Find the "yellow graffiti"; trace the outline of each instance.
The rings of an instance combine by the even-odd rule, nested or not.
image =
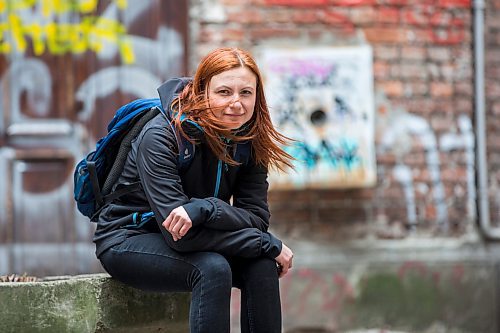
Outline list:
[[[82,16],[79,23],[61,23],[53,21],[44,24],[23,22],[22,16],[15,12],[21,10],[31,8],[36,4],[38,0],[27,0],[13,1],[0,0],[0,13],[6,13],[6,22],[0,22],[0,53],[6,54],[14,52],[26,52],[28,45],[28,40],[32,42],[33,53],[38,57],[47,51],[51,54],[58,55],[69,53],[80,54],[89,50],[100,53],[108,43],[117,45],[122,61],[126,64],[132,64],[135,60],[133,49],[125,28],[120,22],[109,18],[93,16]],[[94,11],[99,0],[39,0],[42,7],[43,15],[68,11],[77,11],[83,14]],[[126,8],[127,0],[114,0],[119,8]]]
[[[99,0],[0,0],[0,13],[3,13],[7,11],[11,12],[29,9],[33,9],[37,4],[45,18],[53,14],[60,14],[70,12],[78,12],[84,14],[92,13],[96,10]],[[127,0],[113,0],[117,7],[122,10],[127,8],[128,3]]]

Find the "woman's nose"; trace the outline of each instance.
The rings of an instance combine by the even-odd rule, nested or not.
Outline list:
[[[240,108],[241,106],[241,102],[238,96],[234,96],[230,104],[230,107],[235,108]]]

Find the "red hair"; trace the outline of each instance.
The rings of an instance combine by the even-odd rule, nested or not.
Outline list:
[[[251,140],[253,158],[256,163],[267,168],[271,167],[284,171],[286,167],[293,167],[291,163],[293,157],[284,151],[280,146],[288,144],[291,139],[278,132],[273,126],[264,93],[261,74],[252,56],[247,52],[238,48],[218,48],[206,55],[200,63],[192,81],[183,90],[177,99],[173,101],[172,107],[177,113],[174,122],[183,135],[192,140],[182,129],[182,121],[189,119],[199,124],[204,130],[206,142],[215,155],[221,160],[231,165],[238,165],[227,152],[227,145],[221,137],[236,142]],[[256,99],[254,113],[251,120],[244,126],[245,130],[238,133],[228,128],[225,124],[215,117],[208,103],[207,90],[212,77],[228,70],[244,66],[256,75]]]

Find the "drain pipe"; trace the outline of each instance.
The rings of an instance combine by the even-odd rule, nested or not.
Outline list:
[[[488,173],[486,149],[485,102],[484,51],[484,24],[485,0],[473,0],[474,29],[474,61],[475,65],[474,76],[475,106],[475,122],[476,144],[477,185],[479,225],[483,237],[490,240],[500,240],[500,228],[493,228],[490,222],[488,188]]]

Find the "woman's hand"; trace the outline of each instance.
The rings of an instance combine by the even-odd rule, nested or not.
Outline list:
[[[189,216],[183,207],[184,206],[179,206],[171,211],[171,212],[162,224],[165,229],[170,232],[172,236],[174,241],[181,239],[189,230],[192,226],[192,222]]]
[[[279,276],[280,278],[284,276],[292,266],[293,253],[290,248],[288,248],[283,242],[281,252],[275,259],[278,265],[279,271]]]

